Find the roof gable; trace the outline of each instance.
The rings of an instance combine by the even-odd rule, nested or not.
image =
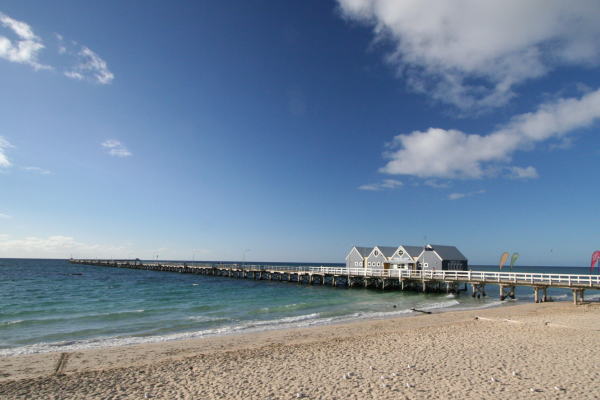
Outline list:
[[[385,256],[383,252],[379,246],[374,246],[371,250],[368,256],[368,257],[372,257],[372,256],[376,257],[383,256],[385,259]],[[376,253],[378,254],[375,254]]]
[[[358,251],[361,256],[366,257],[370,254],[373,249],[373,247],[361,247],[355,246],[354,248]]]
[[[431,246],[436,253],[444,260],[456,260],[467,261],[466,257],[454,246],[438,245],[432,244]]]
[[[395,253],[397,249],[397,247],[385,246],[376,246],[386,258],[388,258],[392,257]]]
[[[423,250],[423,246],[415,246],[403,245],[404,250],[412,257],[416,259],[421,253]]]

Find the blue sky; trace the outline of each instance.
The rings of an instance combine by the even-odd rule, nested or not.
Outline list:
[[[0,6],[0,257],[125,257],[186,259],[341,262],[351,246],[438,243],[457,245],[473,263],[494,264],[503,251],[519,251],[522,265],[587,265],[591,252],[600,246],[597,173],[600,159],[600,31],[598,2],[527,1],[432,3],[387,0],[163,2],[105,1],[6,1]]]

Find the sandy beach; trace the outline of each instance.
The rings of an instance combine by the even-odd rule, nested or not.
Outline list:
[[[50,353],[0,358],[0,398],[5,399],[267,399],[404,399],[437,398],[442,399],[487,398],[600,399],[600,304],[573,305],[569,303],[544,303],[426,315],[325,326],[90,350],[70,353]]]

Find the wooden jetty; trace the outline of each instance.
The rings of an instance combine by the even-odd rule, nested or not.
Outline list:
[[[425,292],[437,292],[458,293],[466,290],[470,284],[472,297],[486,296],[485,285],[493,284],[499,286],[499,296],[502,301],[507,297],[514,298],[516,286],[525,286],[533,288],[535,303],[548,301],[547,290],[551,288],[572,289],[573,302],[577,304],[584,301],[584,290],[600,290],[600,275],[555,274],[549,273],[496,272],[490,271],[426,270],[377,269],[365,268],[281,266],[226,264],[208,264],[181,262],[143,262],[137,259],[128,260],[72,259],[70,263],[97,266],[196,274],[244,279],[264,280],[349,287],[366,287],[383,289],[415,290]]]

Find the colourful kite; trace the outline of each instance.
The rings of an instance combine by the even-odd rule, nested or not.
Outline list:
[[[509,253],[507,252],[503,252],[505,253],[502,253],[499,264],[499,269],[501,270],[505,264],[509,256]]]
[[[591,258],[590,273],[593,273],[594,268],[596,264],[600,261],[600,251],[594,251]],[[600,271],[600,265],[599,263],[598,267],[599,273]]]
[[[512,272],[512,267],[513,267],[516,261],[519,257],[519,253],[516,252],[512,254],[510,265],[510,269]]]

